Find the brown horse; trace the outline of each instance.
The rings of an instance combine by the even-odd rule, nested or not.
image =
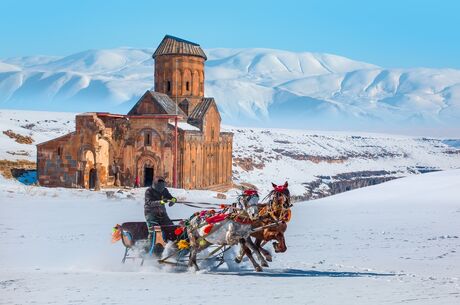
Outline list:
[[[257,256],[261,262],[261,265],[267,267],[268,265],[267,261],[273,261],[270,252],[263,248],[263,244],[273,240],[273,246],[276,253],[281,253],[287,250],[284,234],[287,228],[287,222],[289,222],[291,215],[290,193],[288,188],[288,184],[286,181],[284,185],[276,185],[272,183],[273,189],[269,194],[269,203],[261,205],[261,209],[259,211],[259,217],[257,221],[253,222],[252,226],[254,231],[251,235],[255,240],[254,243],[250,238],[246,239],[248,244],[253,244]],[[236,263],[240,263],[245,253],[241,250],[240,253],[235,259]]]

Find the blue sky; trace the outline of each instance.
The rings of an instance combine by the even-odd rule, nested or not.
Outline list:
[[[88,49],[112,48],[120,46],[143,47],[155,47],[166,33],[201,43],[204,48],[221,47],[239,48],[256,47],[283,49],[297,51],[327,52],[377,64],[386,67],[445,67],[460,68],[460,0],[394,0],[379,1],[337,0],[271,1],[267,0],[195,1],[78,0],[69,1],[59,0],[1,0],[0,5],[0,58],[29,55],[66,55]]]

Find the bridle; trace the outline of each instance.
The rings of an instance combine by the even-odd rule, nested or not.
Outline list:
[[[278,188],[271,191],[265,198],[269,198],[269,202],[266,206],[265,212],[262,216],[270,216],[274,221],[278,222],[282,221],[287,223],[290,219],[291,215],[290,206],[291,208],[289,190],[286,188]],[[280,198],[284,199],[282,204],[280,204]]]

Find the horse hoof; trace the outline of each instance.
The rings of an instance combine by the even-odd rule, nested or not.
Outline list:
[[[262,272],[263,270],[261,266],[257,266],[256,268],[255,266],[255,271],[258,272]]]
[[[269,267],[268,263],[266,262],[262,262],[262,266],[265,267]]]
[[[235,257],[234,261],[239,264],[239,262],[240,264],[242,260],[240,258],[236,257]]]

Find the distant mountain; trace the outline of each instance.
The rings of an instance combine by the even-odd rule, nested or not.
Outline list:
[[[460,131],[460,70],[416,68],[412,69],[388,69],[330,54],[304,52],[300,53],[268,49],[208,49],[206,67],[206,95],[216,97],[225,124],[249,126],[303,128],[337,130],[365,130],[448,136],[457,136]],[[103,50],[90,50],[63,57],[49,56],[32,56],[0,60],[0,108],[58,111],[94,111],[127,112],[142,94],[153,86],[153,49],[118,48]]]

